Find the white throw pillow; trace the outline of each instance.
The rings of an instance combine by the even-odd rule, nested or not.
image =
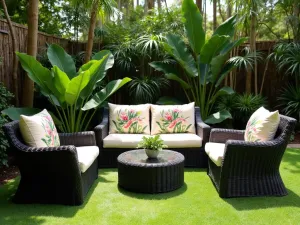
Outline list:
[[[150,104],[136,105],[118,105],[109,103],[109,119],[110,117],[109,126],[109,134],[116,133],[125,133],[146,134],[150,134],[150,120],[149,122],[150,116],[149,117],[150,109]]]
[[[248,122],[246,128],[244,137],[245,141],[250,141],[254,142],[261,141],[268,141],[273,139],[277,131],[280,120],[280,116],[278,110],[271,112],[267,110],[263,107],[261,107],[253,113]]]
[[[159,134],[174,133],[195,133],[195,114],[194,101],[193,103],[182,105],[151,105],[152,122],[151,127],[151,135]]]
[[[21,115],[19,125],[22,136],[25,142],[28,146],[35,147],[55,147],[60,146],[60,142],[58,133],[52,118],[51,116],[45,108],[43,111],[39,113],[32,116],[29,116]]]

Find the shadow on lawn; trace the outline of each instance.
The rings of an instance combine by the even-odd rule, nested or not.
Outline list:
[[[125,195],[133,198],[149,200],[163,200],[171,198],[178,196],[182,194],[187,191],[187,186],[185,182],[182,187],[176,190],[170,192],[162,193],[150,194],[131,192],[126,190],[118,186],[118,188],[119,192]]]
[[[0,224],[11,224],[13,220],[14,222],[20,220],[24,224],[37,225],[41,224],[45,224],[48,220],[41,218],[36,217],[58,217],[69,218],[73,217],[77,212],[85,207],[98,184],[104,182],[113,182],[106,179],[101,175],[107,173],[103,171],[99,171],[99,176],[89,191],[85,199],[84,203],[80,206],[72,206],[60,205],[52,204],[54,205],[46,204],[16,204],[12,202],[12,198],[15,193],[19,183],[19,178],[17,178],[8,183],[4,186],[0,187]]]
[[[226,202],[231,205],[237,210],[241,211],[246,210],[254,210],[271,208],[290,207],[300,207],[300,198],[297,194],[292,191],[288,189],[287,188],[288,194],[287,196],[279,197],[256,197],[242,198],[238,198],[222,199]]]

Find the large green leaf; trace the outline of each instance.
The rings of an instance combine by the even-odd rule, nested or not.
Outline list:
[[[77,100],[80,95],[81,92],[86,86],[90,80],[90,70],[88,70],[81,73],[70,81],[65,93],[65,98],[66,102],[70,105],[73,105]]]
[[[198,72],[196,66],[195,60],[191,54],[188,50],[186,45],[183,41],[178,35],[168,34],[166,37],[166,43],[163,43],[164,49],[173,57],[174,57],[181,66],[186,72],[189,76],[193,77],[197,77],[198,76]]]
[[[80,96],[83,100],[84,99],[90,95],[96,87],[96,84],[100,82],[106,75],[107,70],[111,68],[112,67],[114,63],[114,59],[110,51],[102,51],[98,53],[95,55],[102,53],[107,53],[107,54],[102,56],[99,60],[96,60],[96,63],[89,68],[90,72],[91,78],[88,84],[81,93]]]
[[[106,86],[106,87],[96,94],[86,103],[82,109],[83,110],[88,110],[90,109],[99,107],[103,102],[118,90],[127,83],[131,81],[131,79],[127,77],[124,77],[126,78],[110,81]]]
[[[218,75],[218,79],[215,85],[215,87],[218,87],[229,73],[230,72],[235,68],[234,64],[232,63],[226,63],[224,67],[222,68],[222,72],[221,70],[219,77]]]
[[[203,21],[203,19],[197,6],[194,2],[193,0],[183,0],[182,6],[183,18],[186,34],[187,36],[192,49],[195,53],[199,54],[203,45],[205,42],[205,32],[202,27]]]
[[[33,57],[23,53],[16,52],[18,58],[21,63],[22,67],[27,73],[30,79],[38,85],[44,93],[48,95],[51,94],[51,90],[53,90],[54,86],[52,83],[52,77],[51,71],[44,67]]]
[[[211,98],[209,103],[212,104],[217,100],[217,98],[223,95],[230,95],[235,93],[233,89],[230,87],[226,86],[218,90],[216,94]]]
[[[183,89],[189,89],[191,88],[189,84],[177,76],[178,75],[172,74],[165,74],[166,78],[171,79],[169,80],[173,80],[179,82]]]
[[[233,42],[231,42],[224,46],[225,47],[221,50],[220,54],[227,54],[234,48],[239,46],[243,43],[249,39],[246,37],[242,37],[244,38],[241,38],[237,40],[236,40]]]
[[[59,103],[61,104],[65,102],[65,93],[68,86],[70,82],[70,80],[66,73],[61,70],[56,66],[55,65],[52,69],[53,76],[53,81],[56,91],[55,96],[57,100],[58,98]]]
[[[229,35],[231,37],[235,36],[234,35],[235,30],[235,26],[237,22],[237,15],[236,15],[229,18],[225,21],[217,28],[213,34],[213,36],[218,35]]]
[[[2,114],[7,116],[12,120],[19,120],[21,115],[30,116],[32,116],[42,111],[42,109],[34,108],[25,108],[27,107],[20,108],[10,107],[12,108],[8,108],[1,111]],[[48,111],[52,118],[54,122],[57,126],[60,126],[62,123],[53,113]]]
[[[222,110],[209,116],[208,117],[204,122],[208,124],[215,124],[220,123],[227,119],[232,119],[232,117],[229,111],[225,110]]]
[[[56,66],[61,70],[67,74],[70,79],[71,79],[76,76],[76,69],[75,64],[71,56],[65,52],[65,50],[61,47],[55,44],[53,44],[48,47],[47,54],[49,60],[53,66]]]
[[[174,64],[161,62],[159,61],[155,61],[148,64],[150,65],[150,66],[154,68],[154,69],[162,72],[166,74],[176,74],[178,73],[178,69],[176,69],[176,66]]]
[[[211,77],[211,82],[214,83],[215,83],[219,76],[221,71],[224,66],[225,63],[228,58],[228,56],[226,55],[218,55],[214,57],[213,58],[210,64],[212,76]]]
[[[222,35],[223,36],[215,35],[217,36],[212,36],[204,45],[202,48],[200,55],[200,59],[201,63],[205,63],[209,64],[211,62],[212,58],[219,54],[220,52],[229,42],[230,37]]]

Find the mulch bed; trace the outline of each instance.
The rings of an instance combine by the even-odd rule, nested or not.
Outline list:
[[[17,167],[13,165],[12,165],[8,167],[4,167],[0,168],[0,185],[2,185],[6,183],[10,180],[18,176],[19,175],[19,171]]]
[[[300,144],[300,133],[298,132],[294,135],[294,140],[289,144]]]

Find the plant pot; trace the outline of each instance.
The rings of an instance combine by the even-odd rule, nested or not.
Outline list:
[[[159,153],[159,150],[145,149],[146,155],[149,157],[147,158],[156,159]]]

